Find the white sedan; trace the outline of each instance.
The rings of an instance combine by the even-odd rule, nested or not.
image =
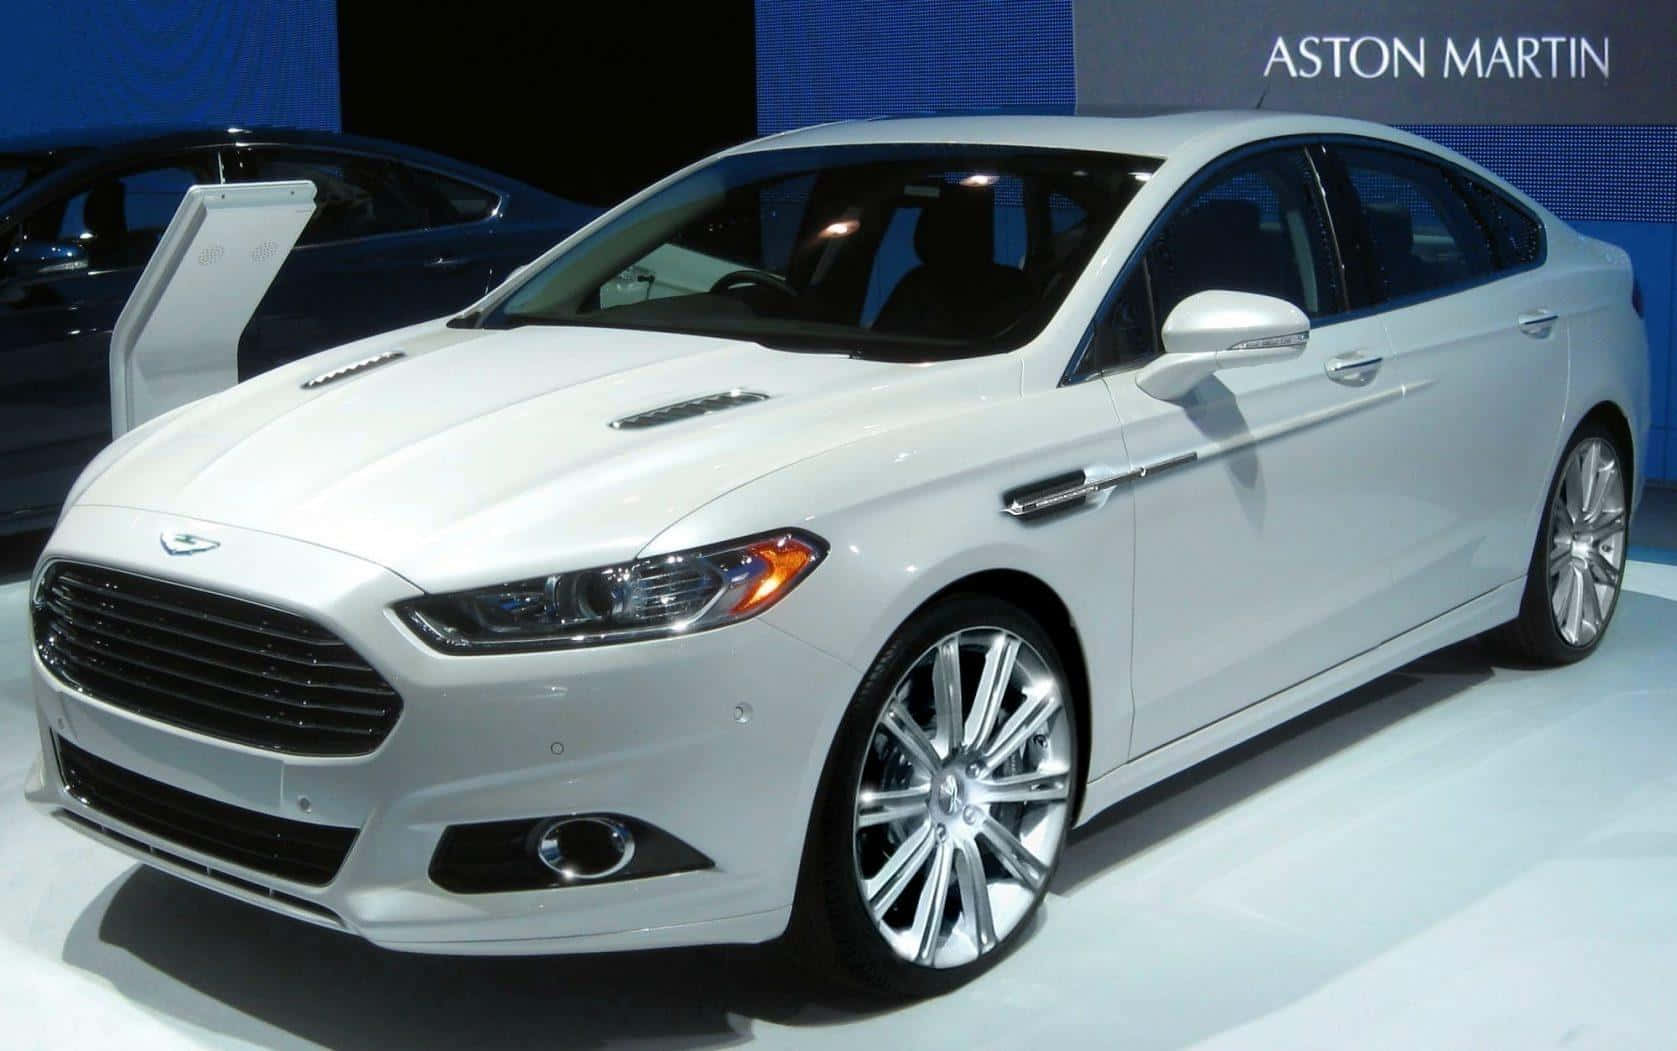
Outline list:
[[[1627,255],[1575,231],[1484,169],[1423,140],[1368,123],[1264,113],[916,119],[831,125],[753,142],[695,165],[609,212],[462,314],[321,353],[163,417],[119,439],[81,477],[33,577],[34,682],[43,758],[26,791],[49,814],[152,866],[252,903],[406,951],[546,954],[773,939],[792,929],[853,977],[903,993],[930,994],[969,979],[1005,954],[1029,927],[1074,826],[1135,791],[1438,647],[1487,631],[1529,661],[1572,662],[1595,649],[1615,610],[1649,415],[1646,343]]]

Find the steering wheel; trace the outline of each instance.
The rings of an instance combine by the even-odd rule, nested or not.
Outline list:
[[[709,290],[710,295],[724,292],[731,288],[749,285],[755,285],[771,289],[789,297],[796,297],[800,294],[798,290],[784,279],[770,272],[756,269],[739,269],[725,274],[713,283]]]

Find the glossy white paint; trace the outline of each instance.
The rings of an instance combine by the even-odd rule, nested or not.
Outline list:
[[[1164,157],[1039,338],[1012,354],[926,366],[785,353],[718,339],[578,328],[452,329],[438,321],[363,341],[285,367],[134,432],[88,470],[43,557],[92,560],[308,612],[348,640],[402,692],[405,714],[379,751],[350,759],[284,759],[145,721],[63,687],[35,662],[34,686],[44,748],[54,728],[113,762],[205,795],[298,820],[297,795],[314,801],[308,818],[362,829],[344,872],[324,891],[239,873],[334,909],[354,931],[390,947],[457,952],[549,952],[771,938],[784,927],[819,775],[845,704],[887,637],[926,600],[981,573],[1034,578],[1066,607],[1089,685],[1090,786],[1081,819],[1169,773],[1432,649],[1510,618],[1550,471],[1578,419],[1601,401],[1615,405],[1640,441],[1648,421],[1646,352],[1623,255],[1575,234],[1533,204],[1550,231],[1546,265],[1460,294],[1318,326],[1290,360],[1215,373],[1170,402],[1145,393],[1134,370],[1062,387],[1066,365],[1113,280],[1173,193],[1215,158],[1252,141],[1299,134],[1351,133],[1441,152],[1419,139],[1358,122],[1243,112],[1141,119],[967,118],[825,126],[740,149],[887,141],[966,141],[1068,146]],[[686,638],[544,654],[444,658],[411,637],[388,608],[406,597],[589,567],[795,526],[829,542],[828,560],[761,618]],[[448,895],[427,880],[426,864],[446,824],[595,810],[632,814],[673,832],[716,859],[715,870],[591,887],[477,896]],[[1076,469],[1134,478],[1047,522],[1001,514],[1003,491]],[[682,423],[630,432],[606,426],[624,415],[738,386],[770,400]],[[304,379],[397,348],[406,358],[311,391]],[[155,541],[167,529],[220,539],[217,552],[174,560]],[[76,810],[47,762],[28,794],[48,810]],[[1562,317],[1541,339],[1518,332],[1518,316],[1541,307]],[[732,717],[741,698],[757,713],[747,724]]]

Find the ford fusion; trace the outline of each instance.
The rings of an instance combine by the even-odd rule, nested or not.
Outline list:
[[[745,144],[677,174],[600,218],[461,314],[325,351],[121,435],[82,475],[32,578],[33,677],[43,755],[26,794],[56,819],[152,866],[256,905],[405,951],[490,954],[586,952],[805,936],[842,976],[916,996],[954,987],[1003,957],[1029,928],[1076,824],[1154,782],[1438,647],[1484,632],[1532,662],[1574,662],[1598,646],[1616,606],[1649,415],[1645,336],[1626,254],[1583,236],[1486,171],[1421,139],[1367,123],[1283,115],[1203,113],[1141,118],[926,118],[828,126]]]

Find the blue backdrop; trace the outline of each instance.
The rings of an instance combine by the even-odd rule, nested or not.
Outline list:
[[[757,0],[758,124],[763,134],[827,120],[942,109],[1013,105],[1072,110],[1077,101],[1072,0],[943,0],[921,3],[889,3],[872,0]],[[1650,478],[1677,479],[1677,378],[1672,367],[1674,278],[1677,273],[1677,127],[1424,125],[1409,129],[1457,150],[1505,177],[1585,233],[1619,244],[1631,253],[1643,291],[1652,360],[1654,432],[1644,460]]]
[[[0,68],[0,98],[6,99],[2,133],[10,136],[73,128],[174,124],[208,125],[278,125],[337,130],[340,124],[336,0],[11,0],[5,7],[8,47]]]

